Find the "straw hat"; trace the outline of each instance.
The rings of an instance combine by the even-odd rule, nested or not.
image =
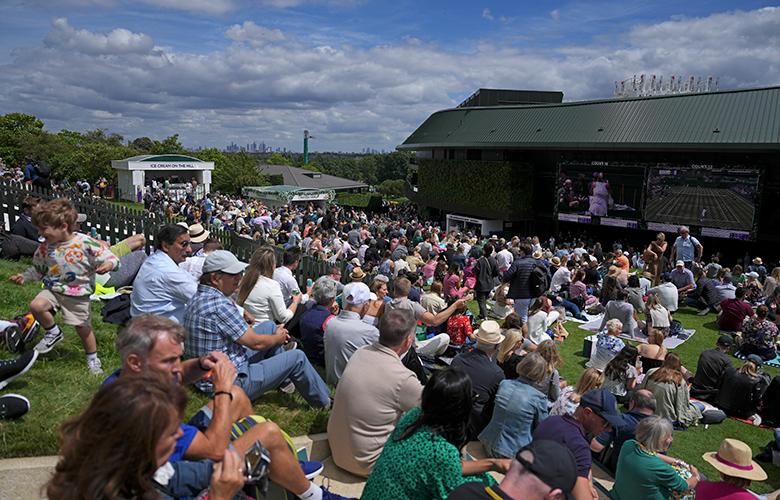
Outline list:
[[[763,263],[761,258],[759,257],[757,257],[753,259],[752,263],[755,265],[762,265]]]
[[[616,277],[620,275],[622,268],[615,266],[611,266],[609,269],[608,276],[611,277]]]
[[[541,250],[537,250],[533,252],[532,256],[533,258],[538,260],[542,258],[543,254]]]
[[[210,232],[204,229],[202,225],[198,223],[192,225],[188,227],[190,238],[193,243],[199,243],[204,241],[210,236]]]
[[[726,438],[720,445],[718,452],[705,453],[702,457],[716,469],[726,475],[745,479],[762,481],[767,479],[767,474],[756,462],[752,460],[752,451],[750,447],[742,441]]]
[[[363,279],[365,275],[364,271],[359,267],[354,267],[351,273],[350,274],[350,278],[355,279]]]
[[[486,320],[481,324],[479,329],[475,336],[476,340],[484,344],[493,345],[499,344],[504,340],[504,336],[500,332],[500,326],[496,321],[490,320]]]
[[[555,256],[554,258],[553,256],[550,262],[550,263],[555,266],[558,267],[561,265],[561,262],[559,257]]]

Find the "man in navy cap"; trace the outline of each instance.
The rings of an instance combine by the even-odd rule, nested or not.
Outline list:
[[[579,406],[572,415],[559,415],[551,416],[541,422],[535,431],[533,437],[534,441],[542,439],[555,441],[563,445],[573,453],[577,466],[577,479],[571,497],[577,500],[591,500],[599,497],[592,485],[591,467],[592,463],[590,444],[586,434],[597,435],[611,430],[612,425],[620,425],[624,422],[618,411],[617,402],[614,395],[606,389],[597,389],[585,393],[581,398]]]

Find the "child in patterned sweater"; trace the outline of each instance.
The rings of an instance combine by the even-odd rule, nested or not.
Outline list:
[[[44,240],[34,254],[33,266],[23,273],[12,276],[10,280],[19,285],[28,282],[43,281],[43,289],[30,304],[30,311],[45,330],[43,338],[34,348],[41,353],[48,353],[63,339],[63,335],[53,316],[61,309],[63,322],[74,326],[85,350],[89,372],[96,374],[102,372],[102,365],[97,356],[96,340],[91,325],[91,312],[90,295],[95,291],[95,274],[105,274],[119,266],[119,259],[95,239],[80,233],[74,233],[78,215],[68,199],[60,198],[41,205],[33,214],[32,222],[38,229],[39,234]]]

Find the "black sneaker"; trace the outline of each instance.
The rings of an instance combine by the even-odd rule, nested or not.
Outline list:
[[[24,347],[24,343],[21,332],[18,326],[12,325],[7,328],[4,332],[6,343],[10,352],[14,353],[18,353],[22,351]]]
[[[30,408],[30,404],[28,399],[18,394],[7,394],[0,397],[0,419],[13,419],[21,417],[28,412]]]
[[[0,360],[0,389],[4,388],[12,381],[27,372],[34,363],[39,354],[36,350],[32,350],[15,359],[10,359]]]

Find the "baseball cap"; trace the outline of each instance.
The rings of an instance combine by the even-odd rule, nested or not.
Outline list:
[[[762,367],[763,365],[763,361],[761,357],[755,354],[750,354],[746,359],[751,361],[755,363],[758,367]]]
[[[748,273],[747,272],[747,276],[755,278],[759,278],[760,276],[758,272],[753,271]]]
[[[732,347],[733,345],[733,340],[730,336],[726,335],[721,335],[718,339],[717,343],[718,343],[725,346]]]
[[[86,221],[87,220],[87,216],[85,214],[79,213],[78,213],[77,217],[77,221],[78,223],[82,223]]]
[[[609,391],[603,388],[589,391],[582,395],[580,401],[580,407],[589,408],[609,422],[611,424],[616,426],[624,424],[624,422],[618,411],[617,402],[615,396]]]
[[[567,447],[555,441],[538,439],[534,440],[519,451],[515,457],[527,470],[535,475],[543,482],[554,489],[558,488],[567,494],[571,492],[576,484],[578,471],[575,457]],[[530,451],[533,455],[533,462],[529,462],[520,455],[525,451]]]
[[[217,250],[207,255],[202,268],[203,273],[207,273],[221,271],[228,274],[237,274],[243,271],[248,265],[248,264],[240,262],[232,253],[226,250]]]
[[[368,287],[365,283],[359,282],[358,283],[354,283],[349,286],[348,293],[345,298],[345,302],[349,305],[355,305],[364,303],[370,300],[370,291]]]
[[[676,267],[683,266],[684,268],[685,264],[684,261],[680,260],[677,260],[676,263]]]

